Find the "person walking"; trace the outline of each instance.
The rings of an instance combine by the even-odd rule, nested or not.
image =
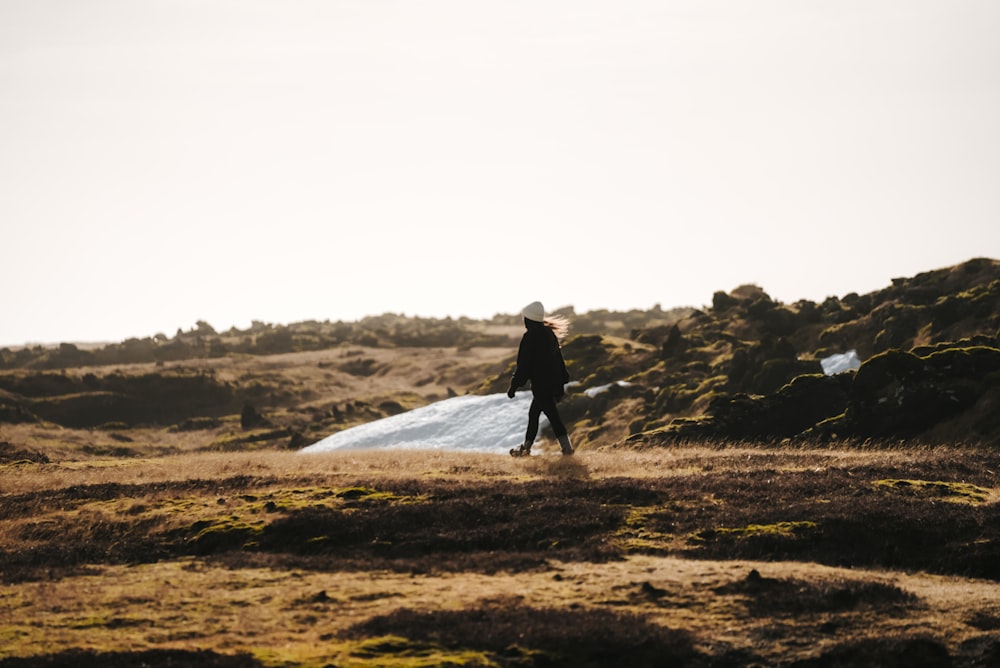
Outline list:
[[[519,447],[510,450],[511,457],[528,456],[538,431],[540,415],[545,414],[559,442],[563,455],[572,455],[574,451],[556,404],[564,395],[564,386],[569,379],[565,363],[560,350],[559,339],[565,335],[568,329],[568,320],[558,315],[546,319],[543,305],[536,301],[524,307],[522,313],[526,330],[520,341],[516,365],[507,394],[509,398],[514,398],[517,389],[530,380],[533,398],[529,408],[527,429],[524,441]]]

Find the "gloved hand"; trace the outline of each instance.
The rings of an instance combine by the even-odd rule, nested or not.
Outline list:
[[[510,387],[507,392],[507,396],[512,399],[515,397],[515,388],[511,387]]]

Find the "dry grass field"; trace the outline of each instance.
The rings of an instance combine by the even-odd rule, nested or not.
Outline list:
[[[210,452],[179,446],[164,456],[30,459],[30,452],[7,453],[0,470],[0,666],[707,666],[1000,666],[1000,453],[948,448],[759,448],[585,449],[570,459],[546,451],[526,461],[505,456],[435,452],[364,452],[305,455],[288,451]]]

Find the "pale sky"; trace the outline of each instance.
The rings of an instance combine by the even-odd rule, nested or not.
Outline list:
[[[191,328],[200,319],[221,330],[260,321],[351,320],[382,313],[487,318],[541,299],[549,308],[573,305],[577,311],[706,305],[715,292],[754,282],[785,303],[880,289],[896,278],[1000,253],[1000,6],[996,0],[525,0],[0,0],[0,345],[66,341],[116,341]]]

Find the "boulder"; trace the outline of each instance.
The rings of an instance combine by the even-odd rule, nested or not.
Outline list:
[[[946,347],[923,356],[910,352],[891,350],[873,357],[865,362],[858,371],[851,388],[846,410],[843,415],[822,425],[821,431],[856,438],[913,438],[973,407],[989,392],[1000,385],[1000,349],[983,346]]]
[[[702,416],[674,418],[667,426],[651,432],[635,434],[628,440],[633,443],[659,444],[701,440],[773,442],[788,438],[824,440],[835,437],[858,439],[909,439],[933,436],[935,427],[952,441],[955,434],[986,443],[995,443],[1000,435],[1000,423],[995,410],[1000,400],[1000,349],[984,346],[956,346],[936,349],[925,356],[893,349],[869,359],[857,370],[829,376],[822,374],[801,374],[772,394],[760,395],[740,393],[714,395]]]
[[[696,418],[676,418],[667,426],[655,432],[636,435],[631,442],[658,443],[690,441],[704,439],[735,441],[773,442],[797,436],[819,422],[843,412],[847,404],[852,374],[829,376],[821,374],[800,375],[772,395],[721,394],[714,397],[704,415]]]
[[[887,354],[890,363],[881,366],[871,365],[860,374],[853,393],[850,408],[860,416],[866,415],[877,419],[891,413],[890,427],[897,426],[907,431],[912,431],[970,405],[978,393],[976,386],[981,377],[967,358],[973,356],[989,362],[996,358],[995,349],[980,348],[971,350],[945,350],[923,357],[910,353]],[[869,425],[869,431],[882,432],[882,425]]]

